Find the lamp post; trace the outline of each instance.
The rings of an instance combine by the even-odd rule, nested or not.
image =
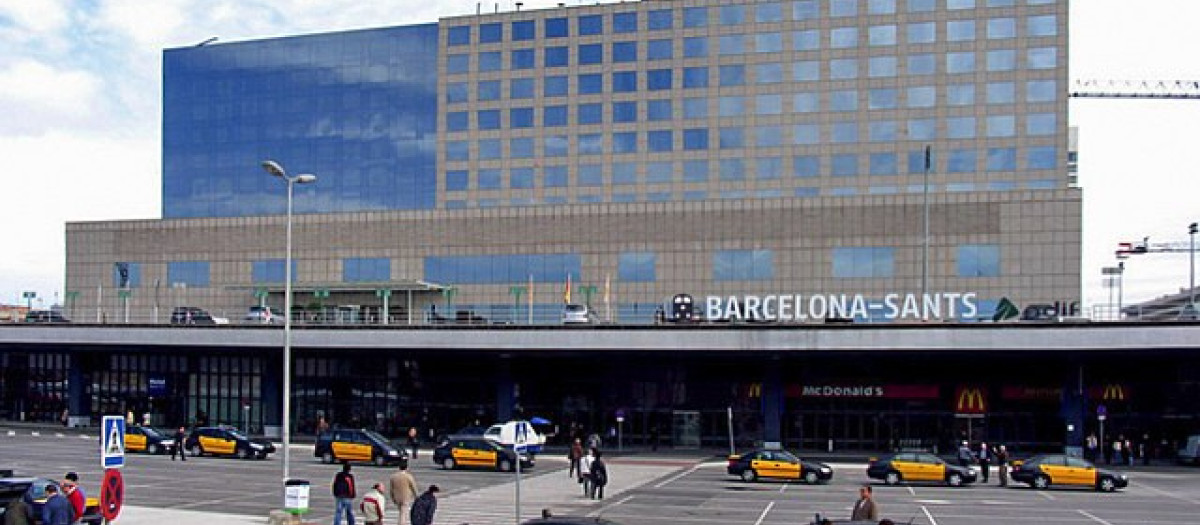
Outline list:
[[[923,233],[921,287],[922,319],[926,319],[924,304],[925,298],[928,293],[929,261],[930,235],[929,177],[931,169],[931,146],[926,145],[924,152],[923,200]]]
[[[1190,240],[1189,259],[1190,276],[1189,283],[1189,315],[1195,316],[1196,312],[1195,297],[1195,265],[1194,261],[1195,257],[1195,237],[1198,231],[1199,223],[1194,222],[1189,225],[1189,236]]]
[[[285,267],[284,325],[282,418],[281,425],[283,456],[283,480],[286,484],[290,477],[290,427],[291,363],[292,285],[291,259],[292,255],[292,222],[294,185],[316,182],[317,177],[311,174],[302,174],[294,176],[288,176],[282,166],[273,160],[264,160],[261,165],[270,175],[281,178],[286,182],[287,192]]]

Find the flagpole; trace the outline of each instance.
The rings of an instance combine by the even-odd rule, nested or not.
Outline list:
[[[534,320],[534,284],[533,275],[529,273],[528,296],[528,324],[533,326]]]
[[[611,323],[612,321],[611,314],[610,291],[611,285],[610,278],[610,274],[606,274],[605,279],[604,300],[606,308],[606,322]]]

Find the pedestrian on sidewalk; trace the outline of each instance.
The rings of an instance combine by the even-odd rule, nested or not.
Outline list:
[[[340,525],[343,515],[346,517],[347,525],[355,525],[355,519],[353,513],[353,504],[356,496],[354,476],[351,473],[351,465],[348,463],[343,463],[342,471],[336,474],[332,486],[332,493],[336,501],[335,512],[333,520],[333,525]]]
[[[973,456],[968,445],[968,441],[963,440],[960,445],[957,452],[957,460],[960,466],[965,468],[970,466],[973,460]]]
[[[998,474],[999,482],[1000,487],[1006,487],[1008,483],[1008,467],[1009,455],[1004,444],[1002,444],[997,449],[995,456],[999,472]]]
[[[598,449],[592,452],[594,457],[589,470],[592,484],[592,499],[603,499],[604,495],[604,488],[607,484],[609,480],[605,462],[601,458],[602,454]]]
[[[408,459],[402,459],[399,464],[399,470],[390,476],[388,490],[390,499],[396,506],[398,513],[397,525],[406,525],[413,502],[417,499],[418,489],[414,476],[408,470]]]
[[[437,499],[436,495],[440,490],[437,485],[430,485],[426,492],[419,496],[413,504],[411,511],[410,520],[413,525],[431,525],[437,508]]]
[[[584,496],[590,498],[592,494],[591,471],[591,467],[595,458],[594,454],[596,449],[590,447],[580,461],[579,474],[579,482],[582,486]]]
[[[4,515],[4,525],[31,525],[32,521],[32,516],[29,505],[25,502],[23,498],[19,498],[8,505]]]
[[[407,433],[408,439],[408,444],[411,450],[411,458],[415,460],[418,458],[418,448],[419,444],[417,428],[411,426]]]
[[[575,438],[571,447],[568,453],[569,469],[568,476],[578,479],[581,474],[580,464],[583,454],[583,447],[580,439]]]
[[[383,494],[384,486],[380,483],[375,483],[363,498],[359,506],[364,518],[364,525],[384,525],[386,509],[386,499]]]
[[[991,452],[986,442],[981,442],[977,458],[981,473],[982,483],[986,485],[989,481],[989,476],[991,457]]]
[[[86,494],[78,483],[78,475],[74,472],[67,472],[61,484],[63,489],[63,494],[71,505],[73,512],[73,516],[72,523],[78,523],[86,510]]]
[[[186,431],[184,426],[180,426],[175,433],[173,438],[174,442],[171,452],[171,458],[174,462],[177,454],[181,461],[186,461],[186,456],[184,448],[184,444],[186,439]]]

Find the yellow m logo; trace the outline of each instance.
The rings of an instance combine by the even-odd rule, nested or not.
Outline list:
[[[1109,384],[1104,387],[1102,399],[1108,401],[1124,401],[1126,398],[1126,393],[1124,387],[1119,384]]]
[[[982,414],[986,412],[986,397],[983,390],[976,387],[959,387],[956,397],[956,412],[967,414]]]

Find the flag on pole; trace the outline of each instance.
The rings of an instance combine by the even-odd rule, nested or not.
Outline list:
[[[568,272],[567,276],[565,288],[564,293],[564,303],[569,304],[571,303],[571,276]]]

